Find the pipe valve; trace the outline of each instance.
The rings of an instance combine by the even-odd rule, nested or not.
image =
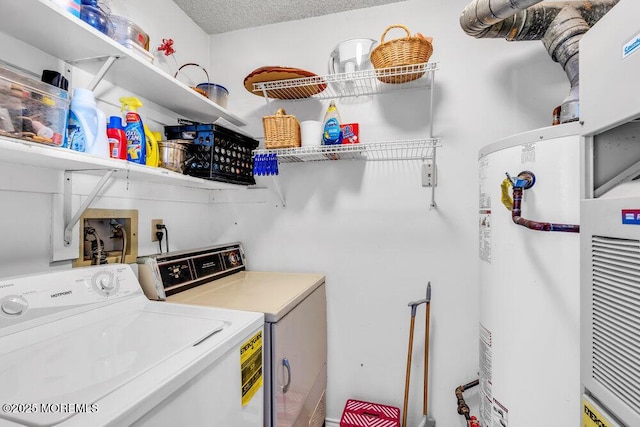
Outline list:
[[[508,172],[505,173],[507,177],[511,182],[513,187],[516,188],[528,189],[534,186],[536,180],[535,176],[533,172],[527,171],[523,171],[518,174],[516,178],[512,178]]]

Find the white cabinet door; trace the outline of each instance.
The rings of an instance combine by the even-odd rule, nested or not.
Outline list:
[[[273,352],[272,367],[275,401],[272,401],[275,419],[273,425],[280,427],[290,427],[299,423],[306,426],[322,396],[326,387],[327,331],[325,284],[323,284],[272,327]]]

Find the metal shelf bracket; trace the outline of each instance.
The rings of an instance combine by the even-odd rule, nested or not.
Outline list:
[[[279,197],[283,208],[286,207],[286,201],[284,196],[279,185],[277,176],[272,176],[273,180],[274,186]]]
[[[78,64],[83,62],[90,61],[102,60],[106,58],[105,62],[89,84],[87,88],[89,90],[94,91],[97,86],[107,73],[116,60],[117,60],[123,57],[119,55],[112,55],[110,56],[105,56],[93,58],[89,58],[72,61],[69,61],[70,64]]]
[[[65,246],[69,246],[72,241],[72,230],[83,214],[111,177],[116,170],[106,170],[104,174],[86,199],[81,205],[76,213],[71,217],[72,201],[72,195],[73,175],[73,171],[65,171],[64,176],[64,188],[63,211],[65,227],[64,232],[64,242]]]

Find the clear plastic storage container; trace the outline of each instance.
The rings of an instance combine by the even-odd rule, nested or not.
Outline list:
[[[30,141],[59,146],[64,146],[66,141],[66,129],[70,102],[69,95],[67,91],[40,81],[0,65],[0,135],[18,138]]]

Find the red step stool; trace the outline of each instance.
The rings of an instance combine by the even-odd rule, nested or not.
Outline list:
[[[340,422],[340,427],[400,427],[400,409],[396,407],[356,400],[350,398],[346,403]]]

